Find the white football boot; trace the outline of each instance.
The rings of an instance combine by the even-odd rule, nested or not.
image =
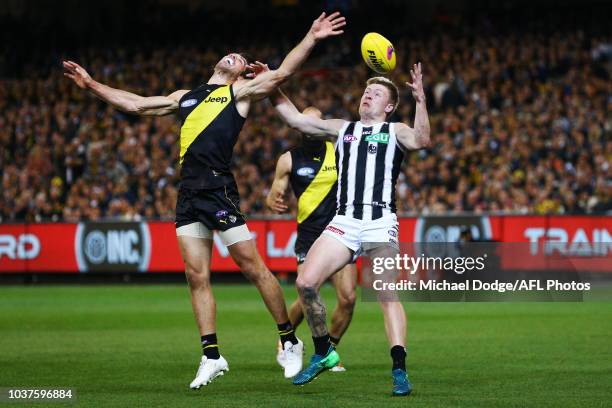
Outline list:
[[[205,356],[202,356],[201,360],[195,379],[190,384],[190,388],[197,389],[212,382],[216,378],[223,375],[225,372],[229,371],[228,363],[221,355],[219,359],[209,359]]]
[[[285,378],[291,378],[298,374],[302,369],[303,363],[304,345],[302,341],[298,339],[298,344],[293,344],[289,341],[285,342],[282,352],[285,358],[279,359],[277,354],[277,360],[284,368],[284,374]],[[280,362],[283,361],[284,365]]]
[[[277,354],[276,359],[278,364],[284,369],[285,365],[285,354],[280,340],[278,340],[277,345]]]

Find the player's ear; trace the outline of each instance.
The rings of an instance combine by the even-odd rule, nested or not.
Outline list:
[[[394,108],[394,104],[387,104],[384,110],[386,111],[384,112],[388,114],[392,112]]]

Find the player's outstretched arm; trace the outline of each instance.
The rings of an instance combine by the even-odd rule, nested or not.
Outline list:
[[[266,198],[266,205],[274,212],[279,213],[284,213],[289,209],[285,202],[285,198],[288,188],[292,164],[291,154],[288,152],[284,152],[279,158],[276,167],[274,180],[270,190]]]
[[[412,83],[408,82],[406,84],[410,87],[412,94],[416,101],[416,107],[414,125],[414,129],[403,123],[396,123],[396,133],[398,141],[407,149],[414,150],[428,147],[431,145],[430,130],[430,126],[426,104],[426,100],[423,86],[422,77],[421,62],[414,65],[410,72],[412,79]]]
[[[346,121],[339,119],[333,119],[325,120],[309,115],[302,114],[279,88],[271,97],[277,111],[285,123],[292,128],[297,130],[307,135],[315,137],[337,137],[338,133]]]
[[[278,69],[261,73],[253,79],[249,81],[240,81],[234,85],[234,91],[237,99],[249,98],[252,99],[261,99],[267,96],[277,87],[295,73],[298,68],[306,59],[317,42],[328,37],[340,35],[344,31],[340,29],[346,24],[345,18],[337,12],[327,16],[324,12],[314,21],[310,29],[304,38],[285,58]]]
[[[178,103],[181,97],[189,91],[185,90],[179,90],[167,96],[163,96],[143,97],[133,93],[113,88],[93,80],[84,68],[72,61],[64,61],[63,66],[65,71],[64,75],[74,81],[80,88],[85,89],[92,93],[102,100],[110,104],[116,108],[125,112],[141,115],[150,115],[161,116],[173,113],[178,109]]]

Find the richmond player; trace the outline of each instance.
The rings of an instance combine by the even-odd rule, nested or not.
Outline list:
[[[295,245],[298,276],[301,271],[309,249],[335,215],[336,211],[336,196],[337,174],[333,142],[302,136],[301,145],[281,155],[278,160],[273,183],[266,200],[268,207],[279,214],[289,210],[284,200],[290,185],[298,201],[297,212],[297,237]],[[330,339],[335,348],[351,322],[355,304],[355,292],[357,273],[354,263],[350,263],[333,275],[331,280],[336,290],[337,303],[331,319]],[[302,321],[304,316],[302,306],[298,298],[289,308],[289,319],[295,329]],[[304,110],[303,114],[321,118],[321,113],[317,108],[309,107]],[[277,358],[280,364],[284,365],[287,358],[292,358],[292,355],[287,355],[281,347]],[[339,363],[330,371],[344,371],[343,366]]]
[[[178,90],[166,96],[145,97],[110,87],[93,80],[82,67],[71,61],[64,61],[65,75],[73,80],[77,85],[120,110],[137,115],[165,115],[177,113],[181,120],[180,145],[181,181],[176,210],[176,231],[190,289],[193,312],[200,333],[203,353],[195,379],[190,384],[190,388],[200,388],[228,370],[228,363],[219,353],[216,332],[216,307],[210,283],[210,265],[213,231],[217,231],[233,259],[243,272],[256,286],[278,326],[281,342],[290,348],[286,351],[300,356],[285,373],[290,377],[299,372],[302,362],[302,344],[296,338],[288,317],[282,292],[278,282],[263,262],[256,248],[239,207],[239,198],[236,184],[230,169],[233,149],[248,113],[252,101],[264,98],[280,84],[289,78],[305,60],[317,42],[325,38],[341,34],[346,20],[337,13],[327,16],[324,12],[313,24],[303,40],[287,55],[278,69],[261,73],[240,54],[232,53],[225,56],[214,66],[214,73],[207,82],[191,90]],[[253,70],[252,79],[244,79],[243,75],[249,68]]]

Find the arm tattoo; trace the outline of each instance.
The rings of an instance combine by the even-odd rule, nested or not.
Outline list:
[[[307,320],[312,333],[313,337],[320,337],[329,334],[326,325],[326,311],[325,306],[317,290],[312,287],[306,287],[301,290],[302,303]]]

